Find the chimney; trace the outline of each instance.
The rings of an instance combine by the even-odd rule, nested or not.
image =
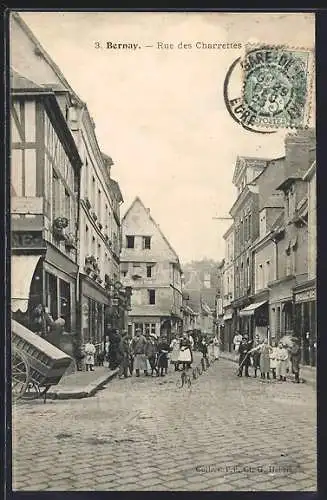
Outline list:
[[[315,129],[299,130],[296,134],[290,134],[285,137],[286,177],[302,177],[309,167],[310,165],[310,151],[316,144]]]

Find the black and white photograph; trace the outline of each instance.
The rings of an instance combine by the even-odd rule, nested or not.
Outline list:
[[[13,492],[86,491],[187,491],[317,492],[317,354],[316,265],[317,252],[316,165],[315,13],[254,12],[15,11],[9,14],[10,148],[10,293],[12,488]]]

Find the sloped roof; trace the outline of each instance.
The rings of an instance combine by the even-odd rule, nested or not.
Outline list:
[[[275,231],[280,228],[283,227],[284,221],[284,211],[282,211],[277,217],[275,221],[272,225],[271,227],[271,231]]]
[[[142,201],[137,195],[129,208],[124,215],[122,219],[122,224],[125,219],[136,203],[140,203],[141,205],[144,209],[147,214],[148,217],[155,226],[158,231],[161,235],[167,245],[172,252],[175,256],[180,267],[180,263],[178,255],[171,245],[168,240],[163,233],[161,229],[149,212]]]
[[[11,14],[13,18],[17,21],[20,26],[25,33],[32,42],[37,50],[42,56],[52,69],[62,84],[64,89],[68,90],[72,93],[75,98],[81,105],[84,104],[76,93],[69,84],[68,82],[59,68],[47,52],[42,46],[32,31],[21,17],[18,12],[12,12]]]
[[[243,168],[243,164],[249,164],[245,166],[261,166],[261,164],[264,168],[269,160],[270,161],[269,159],[260,157],[258,157],[238,156],[236,160],[236,162],[234,170],[232,182],[235,183],[236,179],[240,173]]]
[[[11,67],[10,72],[10,81],[11,89],[16,90],[30,90],[43,91],[47,92],[49,90],[47,89],[46,89],[42,86],[38,84],[23,76]]]
[[[111,178],[110,179],[110,184],[113,190],[119,201],[123,202],[123,197],[118,182]]]

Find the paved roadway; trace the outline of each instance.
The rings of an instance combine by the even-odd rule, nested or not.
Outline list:
[[[165,378],[131,378],[127,380],[114,380],[93,398],[65,401],[48,401],[45,406],[41,401],[23,403],[15,407],[13,415],[13,490],[19,490],[136,491],[172,490],[222,491],[233,490],[260,491],[269,490],[316,491],[316,396],[312,386],[304,384],[265,382],[252,378],[239,378],[235,376],[235,365],[229,361],[218,360],[192,384],[191,390],[176,388],[177,374],[172,372]]]

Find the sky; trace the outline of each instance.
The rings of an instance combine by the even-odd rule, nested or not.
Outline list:
[[[212,217],[228,217],[230,208],[237,197],[232,178],[237,156],[256,156],[271,158],[283,155],[285,130],[266,136],[246,131],[231,118],[226,109],[223,97],[223,83],[229,66],[243,53],[243,49],[196,49],[195,42],[214,43],[234,43],[258,42],[308,48],[314,48],[314,14],[202,13],[25,12],[20,14],[63,73],[74,90],[87,105],[96,126],[96,133],[101,150],[113,159],[112,177],[119,182],[124,198],[122,215],[137,195],[141,198],[181,259],[181,263],[208,258],[219,260],[224,257],[224,233],[232,222],[216,220]],[[107,41],[115,43],[138,43],[143,48],[135,50],[117,50],[105,48]],[[235,75],[232,91],[240,95],[241,75]],[[174,49],[157,49],[157,42],[174,44]],[[193,45],[191,49],[177,49],[180,41]],[[101,48],[95,48],[96,42],[100,42]]]

